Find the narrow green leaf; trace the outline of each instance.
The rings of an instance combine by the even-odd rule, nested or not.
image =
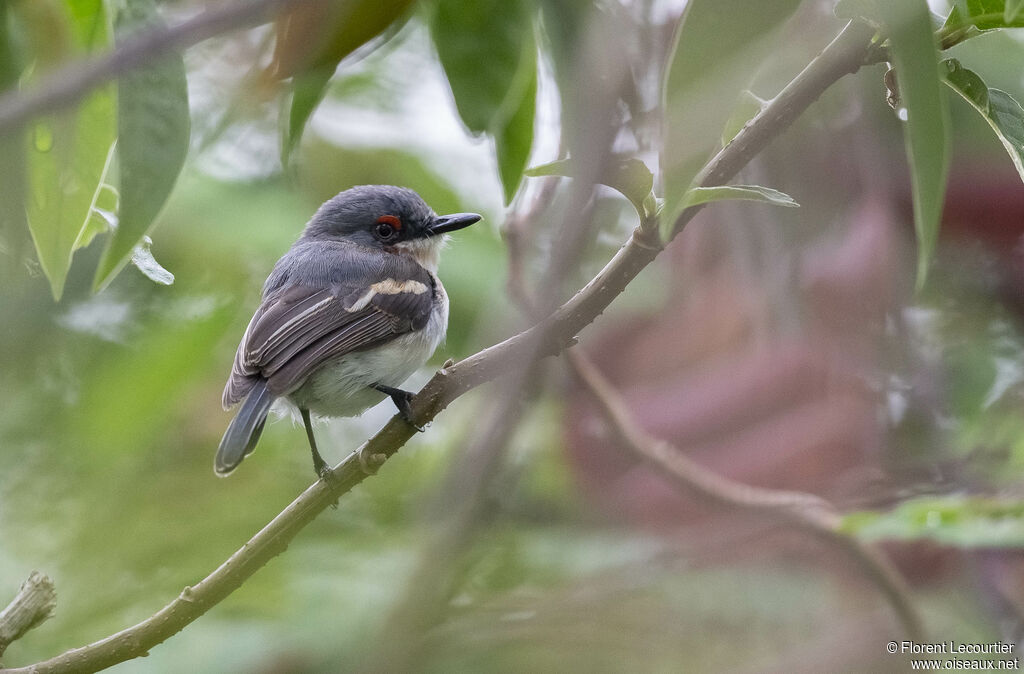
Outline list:
[[[29,191],[27,209],[30,229],[41,267],[48,279],[54,299],[61,297],[74,250],[83,228],[89,219],[115,132],[115,105],[110,87],[103,87],[93,92],[73,110],[37,118],[27,128]],[[91,51],[106,47],[110,43],[104,6],[100,0],[80,0],[67,3],[69,22],[76,49]]]
[[[725,200],[745,200],[765,202],[777,206],[795,208],[800,206],[791,196],[777,190],[761,186],[751,185],[731,185],[715,187],[697,187],[688,191],[684,202],[686,208],[706,203]]]
[[[946,59],[943,63],[947,71],[945,83],[971,105],[988,123],[1004,146],[1020,176],[1024,181],[1024,108],[1009,94],[1001,90],[988,88],[978,75],[962,66],[956,59]]]
[[[94,289],[105,286],[127,261],[135,247],[152,226],[173,188],[188,151],[190,131],[187,85],[183,60],[179,53],[159,60],[144,68],[131,71],[120,79],[118,85],[118,133],[117,154],[120,170],[118,227],[110,238],[96,271]],[[115,39],[120,41],[142,28],[163,25],[153,0],[120,0],[115,23]]]
[[[714,187],[694,187],[687,191],[680,205],[681,210],[694,206],[717,201],[728,200],[739,200],[758,201],[782,207],[796,208],[800,205],[788,195],[782,192],[769,188],[753,185],[729,185]],[[668,242],[675,234],[674,229],[675,219],[662,218],[660,225],[660,232],[662,240]]]
[[[282,164],[287,165],[290,156],[296,145],[300,141],[307,123],[313,112],[323,99],[329,83],[335,72],[335,68],[323,67],[297,75],[293,79],[293,91],[288,123],[282,142]]]
[[[653,174],[641,160],[634,158],[618,158],[608,162],[608,169],[599,182],[618,191],[631,201],[642,218],[648,212],[653,186]],[[527,169],[525,175],[532,177],[547,176],[557,176],[576,177],[579,169],[570,157]]]
[[[923,497],[905,501],[889,512],[858,512],[845,515],[841,525],[843,530],[867,541],[893,540],[931,540],[942,544],[968,548],[987,547],[1024,547],[1024,501],[1005,501],[983,497],[947,496],[943,497]]]
[[[460,117],[473,134],[487,133],[495,138],[499,169],[506,201],[510,201],[518,186],[532,145],[533,122],[536,90],[536,60],[533,33],[533,0],[483,0],[469,4],[459,0],[439,0],[430,22],[434,44],[448,79]]]
[[[292,100],[287,124],[282,127],[281,155],[283,164],[287,164],[291,153],[300,141],[309,118],[323,99],[330,81],[342,60],[364,45],[383,34],[396,32],[408,15],[407,10],[414,0],[351,0],[341,3],[299,6],[279,20],[273,68],[277,77],[292,77]]]
[[[792,14],[800,0],[690,0],[686,7],[677,35],[663,89],[665,117],[664,148],[660,159],[665,192],[664,219],[674,221],[681,210],[684,196],[699,169],[716,149],[734,100],[749,84],[758,67],[769,52],[766,37]]]
[[[517,102],[513,113],[506,118],[503,109],[493,122],[493,129],[499,173],[503,187],[505,203],[510,203],[517,191],[529,158],[533,143],[537,85],[536,50],[532,39],[525,44],[519,70],[512,88],[525,89],[520,95],[508,95],[505,102]]]
[[[948,102],[941,82],[942,77],[929,9],[925,0],[874,0],[876,17],[891,45],[891,51],[902,107],[899,111],[901,118],[906,118],[904,137],[911,174],[915,227],[918,243],[917,287],[923,287],[938,236],[949,165],[950,146]]]

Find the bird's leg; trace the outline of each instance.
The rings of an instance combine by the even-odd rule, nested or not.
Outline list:
[[[308,409],[301,408],[300,410],[310,446],[314,469],[317,475],[322,479],[328,481],[334,476],[333,471],[322,457],[318,451]]]
[[[378,383],[371,385],[374,389],[389,396],[394,403],[400,415],[407,423],[420,432],[424,432],[424,428],[414,423],[412,419],[412,412],[410,402],[414,394],[408,391],[384,385]]]

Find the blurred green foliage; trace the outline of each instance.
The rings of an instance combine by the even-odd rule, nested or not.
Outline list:
[[[224,482],[212,475],[212,452],[230,416],[219,408],[220,388],[265,276],[322,201],[355,184],[385,183],[411,186],[438,212],[481,211],[486,222],[454,236],[439,273],[453,301],[448,339],[427,370],[491,344],[521,324],[505,293],[507,252],[498,233],[503,205],[535,188],[520,179],[529,160],[552,160],[590,93],[575,60],[598,12],[590,2],[454,2],[391,3],[337,42],[335,52],[296,67],[295,79],[270,93],[249,87],[265,65],[261,31],[193,50],[161,71],[140,71],[141,116],[129,161],[122,152],[103,177],[116,123],[129,141],[109,87],[98,90],[73,109],[0,137],[0,207],[3,280],[0,290],[0,604],[35,567],[53,575],[59,591],[58,615],[8,649],[5,663],[30,663],[112,633],[147,616],[229,556],[312,480],[303,433],[287,420],[268,425],[255,461]],[[813,641],[845,643],[858,626],[878,623],[880,599],[828,574],[829,562],[750,553],[762,531],[663,531],[602,513],[580,494],[583,478],[566,456],[570,386],[555,373],[516,433],[507,483],[494,494],[496,517],[474,548],[468,574],[444,624],[427,633],[422,671],[597,671],[696,671],[786,669],[787,659]],[[119,666],[125,672],[337,671],[351,669],[380,644],[380,630],[433,526],[445,521],[444,476],[500,382],[461,399],[382,471],[317,520],[282,554],[209,614],[146,658]],[[659,193],[674,213],[686,205],[694,170],[756,111],[745,86],[772,96],[840,26],[833,21],[783,48],[771,41],[800,3],[786,0],[722,15],[720,2],[693,2],[677,31],[666,16],[648,38],[676,34],[678,45],[650,54],[647,97],[667,101],[660,177],[649,173],[660,157],[626,157],[605,179],[644,212]],[[961,269],[940,254],[938,280],[916,301],[932,320],[920,336],[946,376],[949,418],[914,427],[892,463],[971,462],[970,478],[1003,487],[1017,485],[1024,468],[1020,324],[974,280],[976,267]],[[109,48],[102,2],[0,3],[0,88],[28,87],[88,48]],[[1020,547],[1021,507],[1011,496],[999,501],[935,496],[849,517],[849,529],[872,539],[930,540],[957,547]],[[1021,98],[1021,43],[1003,32],[960,43],[952,52],[985,83]],[[601,319],[605,326],[645,325],[671,310],[679,270],[669,264],[647,271]],[[931,585],[917,594],[944,637],[978,641],[994,634],[984,599]],[[583,283],[612,255],[636,222],[627,202],[601,194],[595,200],[596,239],[570,280]],[[833,94],[784,140],[814,172],[814,153],[829,153],[849,100]],[[803,204],[801,227],[826,231],[844,197],[803,184],[795,172],[766,171]],[[393,413],[386,406],[319,428],[323,453],[338,461]],[[177,279],[171,287],[154,284],[130,265],[97,295],[91,288],[149,230],[153,254]],[[980,117],[964,105],[953,111],[959,152],[1002,151]],[[152,108],[184,104],[179,67],[186,67],[193,118],[192,154],[177,174],[189,138],[180,116],[148,134]],[[126,212],[129,192],[152,200],[105,264],[106,215]],[[911,147],[915,172],[930,165],[925,242],[936,236],[942,152],[924,158]],[[556,199],[548,220],[536,224],[535,257],[543,259],[558,236],[564,202]],[[924,81],[935,50],[919,29],[913,54],[896,59]],[[862,91],[867,120],[882,119],[881,73],[868,71]],[[743,194],[791,206],[787,194],[752,185]],[[18,248],[27,208],[38,255]],[[895,143],[901,124],[886,116],[872,131]],[[653,111],[622,103],[638,129],[658,115]],[[798,265],[767,245],[760,253],[788,273]],[[642,44],[612,55],[641,70]],[[125,179],[147,166],[159,175],[131,189]],[[202,4],[183,2],[164,7],[170,20]],[[560,162],[534,172],[572,175],[571,164]],[[934,429],[948,427],[951,447],[932,444]],[[544,83],[561,86],[561,100],[544,100]],[[671,356],[673,342],[638,347]],[[282,131],[289,165],[282,168],[278,151]],[[122,116],[132,88],[120,84]],[[1020,154],[1014,130],[1001,140]]]

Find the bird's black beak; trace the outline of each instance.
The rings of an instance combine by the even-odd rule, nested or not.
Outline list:
[[[481,218],[480,214],[470,213],[459,213],[449,215],[437,216],[427,229],[427,235],[432,236],[439,235],[461,229],[478,222]]]

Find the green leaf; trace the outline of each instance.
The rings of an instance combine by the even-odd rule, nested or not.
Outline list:
[[[753,185],[732,185],[716,187],[697,187],[688,191],[684,202],[686,208],[706,203],[725,200],[746,200],[763,202],[782,207],[798,208],[799,204],[788,195],[782,192],[770,188]]]
[[[118,135],[117,152],[120,180],[119,225],[110,238],[98,266],[94,280],[94,289],[105,286],[127,261],[135,247],[152,226],[173,188],[188,151],[190,131],[187,85],[183,60],[180,53],[164,58],[143,68],[130,71],[118,81]],[[115,23],[115,38],[120,41],[142,28],[164,25],[153,0],[120,0]]]
[[[986,30],[1015,27],[1024,27],[1024,0],[958,0],[943,25],[943,30],[950,30],[970,26],[974,26],[981,30]]]
[[[283,127],[282,152],[282,163],[287,164],[291,153],[300,141],[309,118],[323,99],[330,81],[342,60],[389,29],[397,30],[408,15],[407,10],[414,0],[351,0],[344,3],[298,6],[279,20],[273,68],[276,77],[292,77],[292,100],[287,125]],[[310,41],[318,44],[311,46]]]
[[[1001,90],[988,88],[978,75],[962,66],[956,59],[948,59],[942,62],[948,71],[944,82],[967,101],[988,123],[1004,146],[1020,176],[1024,181],[1024,108],[1009,94]]]
[[[295,76],[293,82],[293,92],[288,123],[282,145],[282,164],[286,165],[292,152],[302,136],[307,123],[315,109],[323,99],[330,81],[333,76],[335,69],[326,67],[309,71]]]
[[[500,114],[494,121],[494,134],[498,166],[506,204],[510,203],[517,191],[529,158],[533,143],[537,85],[536,54],[535,47],[532,40],[525,45],[519,71],[513,87],[526,88],[520,96],[510,96],[505,99],[511,102],[518,98],[518,104],[512,114],[505,120]]]
[[[1005,4],[1003,20],[1008,25],[1012,25],[1018,20],[1024,21],[1024,0],[1006,0]]]
[[[770,188],[753,185],[731,185],[714,187],[695,187],[688,190],[681,204],[681,209],[717,201],[728,200],[739,200],[758,201],[782,207],[796,208],[800,205],[788,195],[782,192]],[[662,219],[660,227],[662,240],[667,242],[672,238],[675,219]]]
[[[652,173],[643,162],[635,158],[618,158],[608,162],[608,170],[600,180],[601,183],[618,191],[630,200],[642,218],[650,214],[645,202],[648,202],[652,194],[654,177]],[[578,168],[572,159],[568,158],[533,167],[527,170],[525,175],[532,177],[547,176],[556,176],[577,177]]]
[[[904,138],[911,174],[915,228],[918,244],[917,287],[923,287],[938,236],[949,165],[950,147],[948,102],[943,88],[937,49],[934,39],[930,12],[926,0],[869,0],[858,4],[861,9],[867,9],[888,39],[898,86],[901,105],[900,116],[906,118]]]
[[[905,501],[889,512],[859,512],[848,514],[843,518],[842,529],[868,541],[889,540],[932,540],[943,544],[966,548],[987,547],[1024,547],[1024,502],[962,496],[924,497]]]
[[[460,117],[472,133],[488,133],[495,138],[499,169],[506,202],[515,194],[532,145],[536,89],[536,58],[533,34],[533,3],[529,0],[483,0],[469,4],[459,0],[439,0],[430,22],[434,44],[448,79]]]
[[[102,179],[109,150],[115,135],[115,105],[110,87],[102,87],[88,96],[73,110],[37,118],[28,127],[28,169],[29,187],[27,211],[30,229],[41,267],[49,280],[53,297],[59,300],[79,235],[92,214],[92,207]],[[90,51],[106,47],[109,39],[103,3],[99,0],[68,2],[70,25],[77,48]]]
[[[663,89],[665,117],[664,146],[660,161],[665,192],[664,219],[674,221],[682,209],[682,201],[697,172],[716,149],[733,103],[741,91],[746,88],[763,59],[769,54],[767,36],[793,13],[800,0],[691,0],[687,5],[677,33]]]

